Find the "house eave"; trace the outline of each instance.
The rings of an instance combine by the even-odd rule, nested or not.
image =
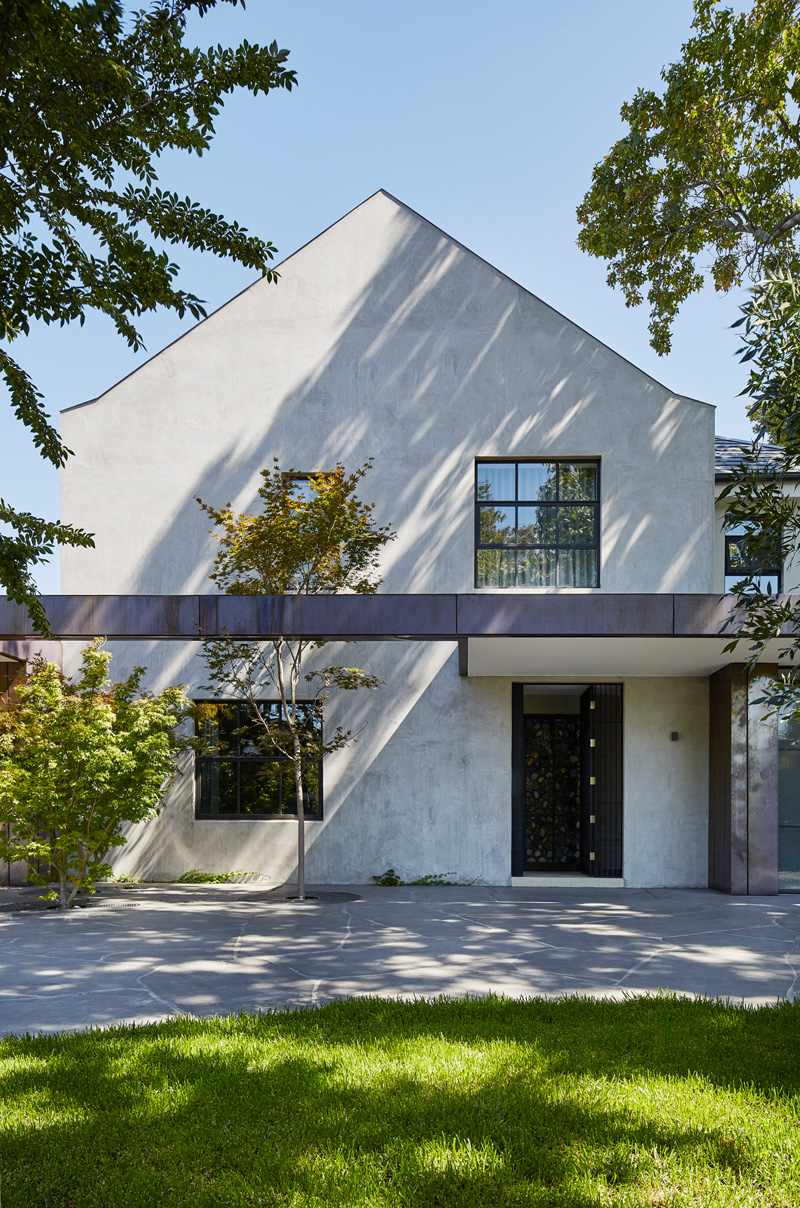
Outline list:
[[[84,640],[99,636],[117,640],[200,640],[225,634],[244,639],[268,639],[278,636],[314,639],[380,641],[398,639],[453,641],[465,638],[552,637],[577,638],[620,637],[717,637],[725,621],[730,625],[737,597],[714,594],[555,592],[506,592],[286,596],[190,595],[62,595],[40,597],[56,640]],[[0,640],[9,641],[37,637],[26,609],[0,596]]]

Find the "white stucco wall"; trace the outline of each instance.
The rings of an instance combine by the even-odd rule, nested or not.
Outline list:
[[[358,738],[349,748],[325,757],[323,770],[324,820],[307,824],[307,876],[310,881],[331,883],[364,882],[391,866],[404,876],[455,871],[461,879],[477,879],[490,884],[507,883],[510,870],[511,716],[508,680],[471,681],[458,676],[457,651],[453,643],[348,644],[341,658],[349,666],[364,666],[386,682],[379,690],[332,696],[328,724],[352,729]],[[190,759],[186,761],[186,773],[173,785],[160,818],[130,829],[127,847],[112,855],[115,869],[156,878],[177,876],[193,867],[217,872],[238,869],[263,873],[280,882],[295,872],[296,824],[293,820],[199,820],[194,818],[194,781]],[[189,683],[192,696],[206,677],[196,643],[135,643],[109,642],[114,679],[124,678],[135,664],[146,664],[153,691],[177,682]],[[73,675],[79,665],[80,645],[65,643],[65,671]],[[337,660],[336,646],[325,647],[325,661]]]
[[[474,463],[477,456],[600,457],[602,477],[601,587],[602,592],[700,592],[713,590],[713,407],[676,396],[396,200],[380,192],[283,263],[278,285],[259,281],[97,400],[63,413],[63,438],[75,452],[63,473],[62,518],[96,533],[96,550],[63,550],[62,591],[89,593],[171,593],[206,591],[214,547],[194,496],[247,509],[254,504],[259,470],[277,456],[284,467],[305,470],[376,460],[363,492],[377,503],[377,519],[396,528],[399,538],[386,549],[384,591],[471,592],[474,581]]]
[[[398,643],[347,644],[346,663],[368,668],[387,682],[374,693],[343,694],[331,704],[330,725],[343,724],[359,732],[356,744],[324,760],[324,821],[307,823],[307,878],[317,883],[365,883],[391,866],[405,879],[432,873],[454,873],[458,879],[508,884],[511,864],[511,678],[463,678],[458,675],[456,650],[450,644]],[[703,886],[707,883],[708,681],[704,677],[624,678],[624,803],[623,876],[630,886]],[[174,877],[194,867],[213,872],[239,870],[262,873],[281,883],[295,873],[296,827],[294,820],[199,820],[194,818],[194,779],[189,759],[185,775],[176,782],[159,819],[131,829],[127,846],[112,856],[115,869],[156,879]],[[123,678],[136,663],[146,663],[154,691],[174,682],[188,682],[193,693],[205,677],[195,643],[110,643],[114,678]],[[65,669],[69,675],[78,668],[80,646],[65,643]]]
[[[708,882],[709,712],[709,681],[706,677],[668,678],[637,677],[624,680],[624,752],[623,873],[626,885],[704,887]],[[680,735],[676,743],[670,738],[673,731]]]
[[[593,457],[601,460],[601,592],[704,592],[714,590],[713,408],[670,392],[396,200],[380,192],[284,263],[278,286],[258,282],[96,401],[64,412],[61,432],[74,453],[62,476],[62,518],[96,533],[96,549],[62,551],[62,591],[69,593],[188,593],[214,590],[207,577],[216,550],[194,496],[248,510],[255,502],[260,470],[274,458],[300,472],[375,459],[362,496],[376,502],[376,519],[399,533],[385,551],[383,590],[390,592],[474,591],[474,467],[476,457]],[[308,879],[360,883],[391,865],[405,877],[438,872],[506,884],[510,876],[511,678],[461,679],[453,646],[389,643],[346,654],[388,682],[377,694],[336,705],[362,733],[356,746],[325,760],[325,821],[309,824]],[[698,719],[703,688],[692,680],[626,681],[625,877],[632,884],[704,884],[705,732]],[[283,881],[294,872],[294,822],[196,821],[193,808],[193,777],[186,775],[171,792],[168,807],[157,821],[134,831],[117,860],[118,870],[170,877],[192,867],[259,871]],[[113,644],[115,679],[143,662],[153,688],[184,681],[193,696],[205,678],[195,644]],[[687,736],[670,745],[672,728]]]

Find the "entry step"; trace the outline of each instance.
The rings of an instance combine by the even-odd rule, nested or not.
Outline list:
[[[587,888],[609,889],[624,888],[625,883],[623,878],[607,878],[595,877],[579,873],[552,873],[526,872],[520,877],[511,876],[511,887],[542,888]]]

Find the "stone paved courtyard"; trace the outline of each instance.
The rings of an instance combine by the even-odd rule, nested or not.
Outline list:
[[[360,894],[362,901],[296,904],[284,899],[285,889],[264,902],[240,902],[254,885],[209,886],[160,886],[118,891],[101,900],[110,905],[68,913],[0,913],[0,1033],[34,1033],[155,1020],[183,1013],[196,1016],[321,1004],[341,996],[374,995],[404,998],[494,993],[517,997],[572,994],[613,997],[666,990],[688,995],[718,996],[753,1005],[793,997],[800,982],[800,895],[739,899],[701,890],[514,889],[502,887],[387,888],[358,886],[316,888]],[[30,891],[1,890],[0,906],[32,900]]]

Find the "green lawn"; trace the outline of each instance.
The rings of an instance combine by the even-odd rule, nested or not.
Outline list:
[[[800,1105],[799,1004],[753,1010],[662,997],[613,1003],[576,999],[520,1002],[498,999],[400,1003],[370,999],[334,1003],[324,1009],[196,1022],[182,1019],[156,1026],[0,1042],[0,1169],[3,1208],[49,1208],[253,1206],[452,1205],[664,1206],[701,1205],[770,1208],[800,1205]]]

